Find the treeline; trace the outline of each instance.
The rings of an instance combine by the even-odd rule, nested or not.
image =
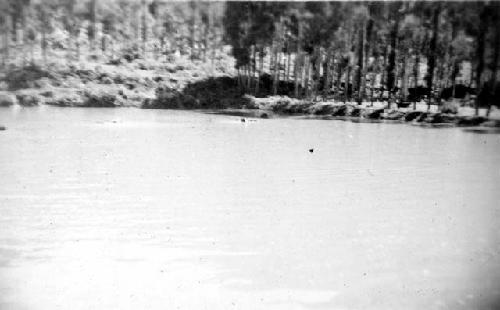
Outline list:
[[[475,90],[476,96],[475,102],[476,114],[480,104],[492,105],[498,84],[497,80],[500,39],[500,3],[493,2],[374,1],[366,2],[227,2],[224,18],[226,40],[232,45],[240,78],[240,85],[248,92],[258,94],[266,64],[272,80],[272,93],[276,94],[282,91],[281,87],[297,98],[327,97],[332,92],[337,100],[358,101],[373,100],[385,93],[389,102],[396,101],[418,100],[418,94],[424,94],[428,100],[429,106],[433,102],[439,103],[443,89],[451,90],[451,97],[455,97],[457,83]]]
[[[475,94],[475,107],[492,105],[500,96],[497,79],[500,41],[500,2],[381,1],[377,2],[211,2],[193,1],[177,2],[159,0],[0,0],[1,66],[38,64],[45,65],[48,58],[66,59],[69,63],[91,58],[117,63],[124,59],[130,61],[139,57],[167,62],[171,54],[188,54],[191,59],[212,60],[225,44],[229,44],[236,61],[239,85],[242,91],[256,95],[285,94],[298,98],[316,99],[333,97],[337,100],[362,102],[379,99],[402,102],[417,101],[424,96],[431,103],[439,103],[443,93],[452,98],[467,90]]]
[[[10,61],[17,65],[24,65],[39,62],[43,65],[47,62],[47,57],[60,51],[66,51],[65,58],[69,61],[78,61],[87,57],[128,58],[150,58],[160,60],[163,56],[175,53],[188,54],[195,59],[209,59],[215,55],[215,51],[221,48],[223,35],[222,18],[224,6],[223,2],[178,2],[155,0],[0,0],[0,24],[2,59],[1,63],[4,68]]]

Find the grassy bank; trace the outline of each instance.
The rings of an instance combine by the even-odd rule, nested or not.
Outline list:
[[[69,64],[65,61],[52,58],[47,65],[31,65],[23,67],[12,66],[0,72],[0,106],[18,105],[23,106],[51,105],[65,107],[135,107],[139,108],[152,105],[161,90],[168,89],[174,93],[185,89],[188,85],[214,77],[230,76],[234,65],[233,59],[226,54],[219,54],[211,64],[197,60],[192,60],[187,56],[170,56],[167,61],[163,61],[136,59],[129,61],[123,59],[119,61],[105,62],[99,59],[83,61]]]

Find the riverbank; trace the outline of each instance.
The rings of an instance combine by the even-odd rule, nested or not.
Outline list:
[[[424,102],[406,107],[399,107],[394,102],[390,107],[387,102],[342,102],[329,100],[317,101],[296,99],[285,96],[267,96],[270,91],[270,80],[264,76],[261,80],[261,91],[258,97],[244,94],[240,89],[233,69],[235,60],[227,54],[220,54],[212,64],[198,60],[191,60],[186,56],[172,57],[169,62],[159,62],[142,60],[124,61],[117,63],[107,63],[86,61],[70,65],[64,62],[54,61],[45,67],[31,66],[20,68],[11,68],[0,76],[0,106],[12,106],[16,105],[27,107],[42,105],[65,107],[131,107],[149,109],[199,109],[215,111],[237,109],[236,114],[248,115],[252,117],[267,118],[275,116],[300,116],[313,118],[350,120],[356,122],[384,122],[407,123],[425,126],[440,127],[471,127],[500,128],[500,111],[494,108],[487,119],[485,110],[481,110],[479,116],[475,116],[473,107],[461,106],[460,102],[447,102],[439,109],[434,105],[429,109]]]
[[[488,118],[484,116],[485,111],[481,111],[480,116],[475,116],[473,107],[458,107],[457,105],[448,103],[445,107],[440,110],[435,106],[431,106],[430,110],[425,103],[416,103],[415,108],[411,107],[400,108],[393,104],[389,108],[387,102],[363,102],[361,105],[354,102],[345,103],[332,101],[322,102],[314,102],[276,96],[267,98],[256,98],[250,97],[252,102],[261,110],[267,110],[279,115],[301,115],[309,117],[328,119],[339,119],[363,122],[388,122],[411,123],[425,126],[442,127],[458,126],[465,127],[473,126],[496,127],[500,127],[500,111],[494,110]]]

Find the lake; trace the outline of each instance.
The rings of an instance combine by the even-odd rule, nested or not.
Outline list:
[[[366,124],[343,121],[291,118],[249,119],[242,123],[239,117],[190,111],[35,107],[31,108],[0,108],[0,124],[8,128],[0,133],[0,310],[106,309],[426,309],[494,309],[500,302],[500,135],[480,135],[453,128],[432,129],[402,124]]]

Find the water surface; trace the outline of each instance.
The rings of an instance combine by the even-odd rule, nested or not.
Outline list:
[[[337,121],[293,119],[258,119],[241,122],[239,117],[196,112],[126,109],[0,108],[0,123],[8,128],[0,133],[0,309],[74,309],[388,309],[493,309],[500,298],[500,135],[479,135],[456,129],[434,129],[396,124],[368,124]]]

